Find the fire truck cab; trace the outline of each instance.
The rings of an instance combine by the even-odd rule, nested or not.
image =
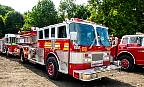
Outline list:
[[[16,41],[16,36],[18,35],[14,34],[5,34],[5,37],[0,40],[0,49],[1,53],[6,53],[8,57],[9,54],[14,55],[14,50],[16,47],[17,46]]]
[[[58,79],[60,73],[68,74],[72,76],[77,79],[84,81],[89,81],[103,77],[107,76],[116,72],[116,70],[120,68],[119,61],[113,61],[112,55],[111,57],[110,54],[110,48],[111,48],[108,38],[109,40],[108,33],[108,28],[103,26],[94,24],[89,22],[78,19],[71,19],[73,20],[68,20],[58,24],[52,25],[46,27],[40,28],[37,31],[36,39],[36,43],[32,45],[27,45],[29,44],[24,43],[23,48],[20,53],[20,55],[22,62],[26,62],[26,60],[27,60],[46,66],[47,73],[49,78],[54,79]]]
[[[113,57],[117,60],[120,60],[121,62],[121,64],[122,68],[128,71],[132,71],[134,69],[135,65],[144,65],[144,35],[126,35],[122,37],[120,44],[119,44],[115,47],[111,49],[111,53]]]

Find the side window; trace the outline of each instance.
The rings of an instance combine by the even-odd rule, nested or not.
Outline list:
[[[6,37],[5,42],[8,43],[8,38],[7,39]]]
[[[61,26],[59,27],[58,28],[58,38],[66,38],[67,37],[66,32],[66,26]]]
[[[9,43],[11,43],[11,37],[9,37]]]
[[[49,29],[46,29],[44,30],[45,38],[49,38]]]
[[[10,41],[11,43],[15,43],[16,42],[16,38],[14,37],[10,37]]]
[[[39,31],[39,39],[43,39],[43,31],[41,31],[43,30]]]
[[[32,42],[36,42],[37,41],[37,37],[36,36],[32,36]]]
[[[24,40],[25,44],[26,43],[30,42],[28,41],[28,37],[25,37]]]
[[[144,46],[144,37],[142,37],[141,40],[141,45]]]
[[[129,42],[130,43],[137,43],[138,39],[138,37],[130,37]]]
[[[18,43],[18,38],[16,38],[16,43]]]
[[[54,37],[55,39],[55,28],[51,28],[51,37]]]
[[[20,38],[19,41],[19,43],[24,43],[24,38]]]
[[[128,38],[127,37],[122,39],[122,44],[127,44],[128,42]]]

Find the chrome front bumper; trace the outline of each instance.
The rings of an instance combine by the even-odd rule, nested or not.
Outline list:
[[[119,62],[116,61],[112,64],[114,65],[105,66],[101,66],[89,69],[83,70],[74,70],[73,73],[73,78],[75,73],[79,75],[79,77],[77,79],[84,81],[90,81],[104,77],[106,77],[114,74],[120,71],[117,70],[120,70],[121,66],[120,68],[120,62],[118,61]]]

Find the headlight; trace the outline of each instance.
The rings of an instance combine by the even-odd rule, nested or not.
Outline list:
[[[103,60],[105,61],[109,61],[110,60],[110,56],[109,53],[103,53]]]
[[[110,56],[110,62],[113,62],[114,60],[112,56]]]
[[[91,75],[89,74],[82,74],[82,79],[85,80],[90,80],[91,79]]]
[[[85,58],[84,61],[86,63],[91,62],[93,60],[90,58]]]

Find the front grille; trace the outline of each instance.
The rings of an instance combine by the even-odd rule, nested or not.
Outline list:
[[[92,61],[96,61],[103,60],[103,53],[98,53],[100,54],[92,54]]]

